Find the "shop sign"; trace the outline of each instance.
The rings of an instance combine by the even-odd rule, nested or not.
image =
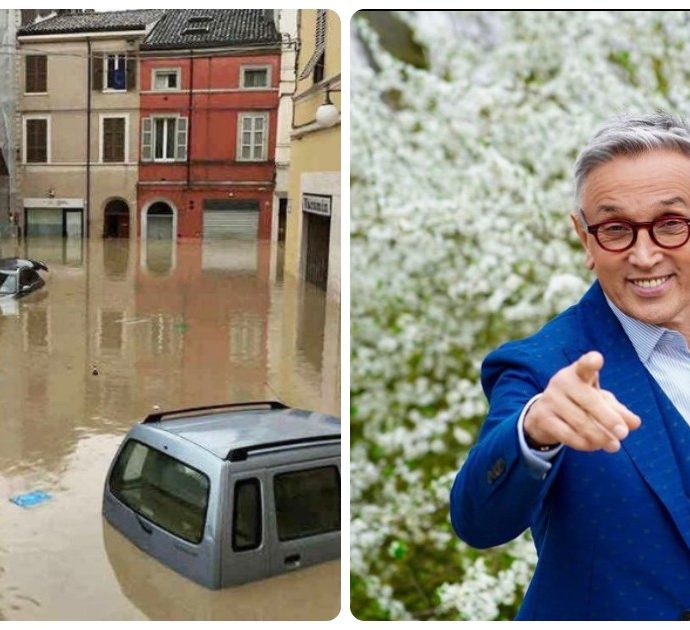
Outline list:
[[[332,196],[315,194],[303,193],[302,198],[302,208],[303,212],[308,212],[325,216],[331,216]]]

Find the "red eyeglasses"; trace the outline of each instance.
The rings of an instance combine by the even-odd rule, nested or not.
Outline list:
[[[652,221],[646,222],[635,222],[619,219],[608,220],[594,225],[587,225],[587,231],[594,236],[597,242],[604,250],[612,252],[622,252],[632,247],[636,242],[639,229],[643,228],[647,230],[652,241],[657,245],[665,249],[676,249],[686,244],[690,238],[690,219],[680,216],[663,216]],[[582,216],[584,222],[584,216],[581,212]]]

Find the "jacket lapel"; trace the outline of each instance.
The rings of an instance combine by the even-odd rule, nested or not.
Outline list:
[[[639,473],[665,506],[686,543],[690,548],[690,502],[685,494],[680,471],[675,458],[662,414],[669,411],[661,409],[653,392],[651,383],[652,377],[640,361],[634,348],[605,299],[602,290],[597,280],[579,303],[577,309],[583,333],[579,355],[568,358],[574,361],[583,353],[595,349],[601,352],[604,357],[604,365],[600,374],[601,387],[614,392],[619,401],[643,419],[640,428],[633,432],[622,442],[622,446],[632,460]]]

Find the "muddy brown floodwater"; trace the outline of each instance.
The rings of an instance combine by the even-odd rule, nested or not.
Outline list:
[[[20,300],[0,303],[0,620],[255,619],[332,619],[340,611],[340,563],[334,561],[255,583],[218,591],[205,590],[145,555],[102,520],[101,511],[102,490],[108,466],[126,431],[155,407],[167,409],[235,401],[277,399],[294,406],[340,415],[340,314],[338,300],[283,274],[280,254],[267,243],[237,241],[154,243],[118,240],[71,241],[54,239],[24,243],[0,242],[0,256],[21,256],[47,261],[46,287]],[[36,490],[47,492],[52,498],[32,508],[17,507],[9,498]]]

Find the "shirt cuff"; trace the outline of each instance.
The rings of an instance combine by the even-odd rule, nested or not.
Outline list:
[[[536,395],[527,402],[520,415],[517,424],[518,438],[522,454],[529,468],[543,477],[551,469],[552,465],[550,462],[562,449],[564,445],[562,444],[549,451],[539,451],[528,446],[525,439],[523,426],[525,417],[533,403],[540,398],[542,393]]]

